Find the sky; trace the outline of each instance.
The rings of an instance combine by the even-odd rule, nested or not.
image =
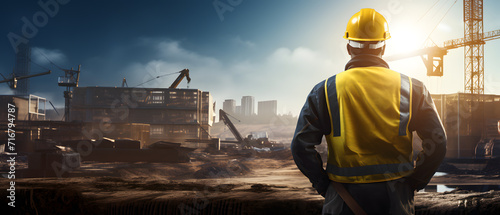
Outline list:
[[[331,76],[342,72],[349,57],[345,48],[347,41],[342,38],[348,19],[362,8],[374,8],[387,18],[392,38],[387,41],[386,56],[393,55],[423,47],[427,37],[440,46],[445,40],[463,37],[463,2],[455,0],[367,0],[353,1],[317,0],[313,1],[299,0],[147,0],[143,1],[63,0],[19,0],[4,2],[0,10],[0,51],[0,74],[9,75],[15,64],[14,38],[23,38],[28,41],[32,49],[31,73],[45,72],[49,68],[53,74],[31,78],[29,93],[44,97],[59,107],[64,107],[63,87],[57,87],[57,78],[65,73],[57,67],[68,69],[76,68],[81,64],[82,69],[79,86],[99,86],[108,87],[121,86],[124,76],[129,86],[133,87],[159,76],[179,71],[185,68],[190,70],[191,83],[181,82],[178,88],[198,89],[211,92],[218,110],[225,99],[235,99],[238,106],[242,96],[255,96],[255,101],[278,100],[278,113],[298,115],[307,95],[316,84]],[[444,76],[428,78],[421,58],[417,57],[388,63],[392,69],[423,81],[433,94],[463,92],[463,48],[450,50],[444,61]],[[500,94],[500,60],[500,39],[485,43],[485,94]],[[500,29],[500,1],[484,0],[484,32]],[[169,75],[147,82],[143,87],[169,87],[177,75]],[[11,94],[7,84],[1,84],[0,94]]]

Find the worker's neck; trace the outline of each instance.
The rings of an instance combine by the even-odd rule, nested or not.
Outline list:
[[[389,68],[389,65],[380,57],[383,55],[364,54],[361,54],[357,55],[351,55],[351,60],[346,64],[345,69],[346,70],[353,68],[360,67],[373,67],[371,66],[380,67]]]
[[[362,54],[354,55],[356,54],[351,54],[351,59],[355,58],[356,57],[375,57],[382,58],[383,55],[381,54],[376,55],[370,54]]]

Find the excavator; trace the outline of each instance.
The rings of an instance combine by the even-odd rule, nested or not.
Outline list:
[[[184,77],[186,78],[188,83],[190,83],[191,79],[189,75],[189,69],[184,69],[179,72],[180,74],[177,78],[172,84],[169,88],[169,89],[173,89],[177,88],[177,87],[183,79]]]
[[[475,150],[475,157],[478,158],[496,159],[500,159],[500,138],[497,137],[500,135],[500,120],[498,120],[497,123],[497,127],[496,129],[498,133],[498,135],[489,135],[489,138],[481,139],[477,144]]]
[[[280,143],[276,143],[275,141],[269,141],[267,135],[264,137],[256,137],[252,134],[248,135],[245,139],[242,136],[235,126],[229,118],[230,115],[221,109],[219,111],[219,120],[223,121],[224,123],[229,129],[236,139],[237,140],[233,143],[237,143],[242,146],[243,149],[261,148],[268,148],[272,150],[275,149],[282,149],[284,145]],[[223,142],[233,142],[231,141],[220,141]]]

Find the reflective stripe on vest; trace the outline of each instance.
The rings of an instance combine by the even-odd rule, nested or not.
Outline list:
[[[333,136],[340,136],[340,115],[338,102],[336,99],[332,99],[332,101],[329,101],[329,96],[326,97],[326,98],[328,106],[328,110],[330,114],[330,119]],[[336,81],[336,76],[334,76],[330,79],[325,80],[325,90],[327,90],[326,95],[331,95],[332,98],[337,98]],[[329,86],[331,87],[326,87]]]
[[[409,78],[405,75],[401,74],[401,78],[400,97],[400,117],[399,134],[400,136],[404,136],[406,135],[407,125],[408,127],[410,112],[409,114],[410,108],[410,83]]]
[[[382,67],[363,67],[348,70],[329,78],[325,82],[325,93],[331,125],[331,133],[326,136],[329,149],[327,171],[331,180],[347,183],[367,183],[393,180],[409,174],[413,171],[412,156],[412,134],[408,130],[408,124],[411,118],[411,79],[407,76]]]
[[[396,173],[401,171],[401,169],[408,171],[407,170],[409,169],[402,169],[413,165],[410,163],[398,163],[396,164],[382,164],[365,166],[353,167],[347,167],[343,168],[337,167],[333,165],[328,165],[327,168],[327,172],[337,175],[342,176],[357,176],[370,175],[390,173]]]

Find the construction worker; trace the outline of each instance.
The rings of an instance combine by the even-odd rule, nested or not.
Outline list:
[[[348,41],[347,50],[352,59],[346,64],[344,71],[325,80],[316,85],[309,94],[300,114],[291,148],[296,165],[310,181],[319,194],[325,197],[323,214],[401,214],[414,214],[414,192],[425,187],[439,166],[446,152],[446,135],[430,94],[422,82],[389,69],[388,64],[381,58],[385,50],[385,41],[390,38],[387,22],[384,17],[373,9],[362,9],[349,20],[344,37]],[[328,146],[328,159],[325,171],[320,155],[314,147],[321,143],[324,135]],[[423,151],[418,154],[416,161],[413,161],[412,142],[414,130],[422,140]]]

